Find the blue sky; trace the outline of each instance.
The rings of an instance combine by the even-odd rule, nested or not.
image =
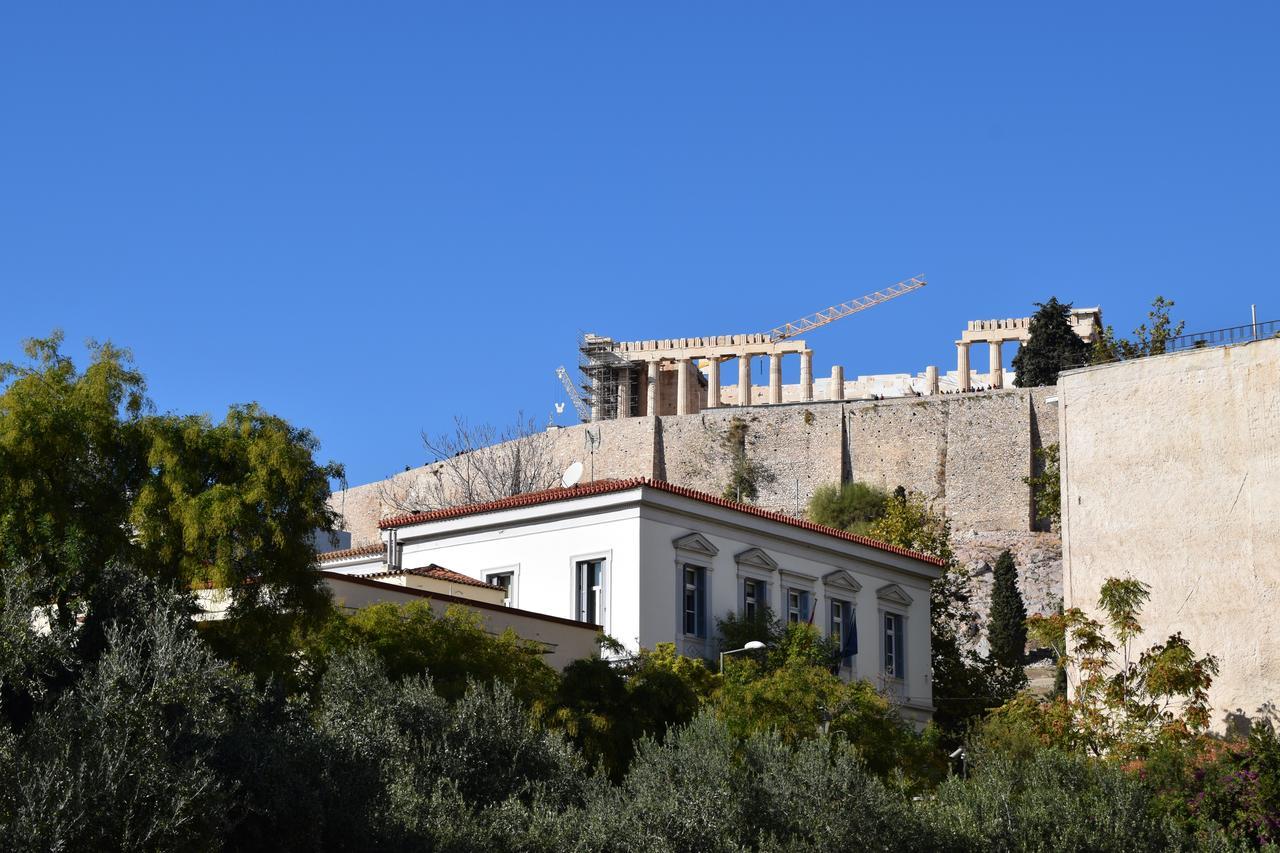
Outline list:
[[[573,362],[579,329],[626,339],[759,331],[919,272],[929,275],[928,288],[810,335],[818,376],[840,362],[849,374],[954,368],[954,340],[965,319],[1022,315],[1049,296],[1102,307],[1119,331],[1133,329],[1156,293],[1175,299],[1190,331],[1244,323],[1256,301],[1261,319],[1280,318],[1279,149],[1280,5],[1260,4],[427,3],[5,4],[0,30],[0,359],[18,357],[20,339],[62,327],[76,352],[90,336],[132,347],[159,410],[223,412],[229,403],[254,400],[314,432],[356,484],[426,461],[418,434],[446,429],[453,416],[505,424],[521,409],[543,423],[562,396],[553,368]]]

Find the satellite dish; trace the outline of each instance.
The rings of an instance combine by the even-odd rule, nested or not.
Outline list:
[[[566,469],[562,476],[562,485],[567,488],[577,485],[580,481],[583,474],[584,468],[581,462],[575,461]]]

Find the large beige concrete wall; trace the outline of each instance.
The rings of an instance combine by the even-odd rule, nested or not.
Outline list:
[[[1210,693],[1219,729],[1228,723],[1228,714],[1254,715],[1263,704],[1280,699],[1280,539],[1280,340],[1267,340],[1234,347],[1196,350],[1063,374],[1059,385],[1063,502],[1064,587],[1066,604],[1094,612],[1099,588],[1106,578],[1131,576],[1151,585],[1151,598],[1141,619],[1146,631],[1139,648],[1180,632],[1198,652],[1211,652],[1219,658],[1221,670]]]

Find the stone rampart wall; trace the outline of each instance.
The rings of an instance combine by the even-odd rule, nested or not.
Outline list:
[[[1005,546],[1029,561],[1021,583],[1030,612],[1048,611],[1062,593],[1057,535],[1032,532],[1030,491],[1023,479],[1032,471],[1032,449],[1057,439],[1057,412],[1048,400],[1056,391],[1044,388],[874,401],[828,401],[708,410],[696,415],[610,420],[558,429],[545,434],[555,473],[578,461],[584,463],[584,479],[654,477],[719,495],[729,484],[732,455],[723,442],[735,420],[744,423],[747,456],[758,469],[756,505],[799,516],[817,487],[850,479],[868,482],[890,490],[900,485],[923,494],[952,520],[957,554],[980,581]],[[439,467],[441,462],[404,472],[382,482],[352,487],[334,494],[330,505],[342,514],[354,547],[378,541],[377,520],[405,510],[404,504]]]

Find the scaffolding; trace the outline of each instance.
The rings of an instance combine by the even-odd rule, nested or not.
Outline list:
[[[579,336],[579,370],[581,381],[581,398],[589,414],[579,413],[583,421],[617,418],[619,413],[620,388],[626,387],[630,393],[626,395],[629,409],[625,414],[629,416],[636,414],[639,389],[638,384],[638,374],[633,363],[619,354],[614,341],[610,338],[584,333]]]

